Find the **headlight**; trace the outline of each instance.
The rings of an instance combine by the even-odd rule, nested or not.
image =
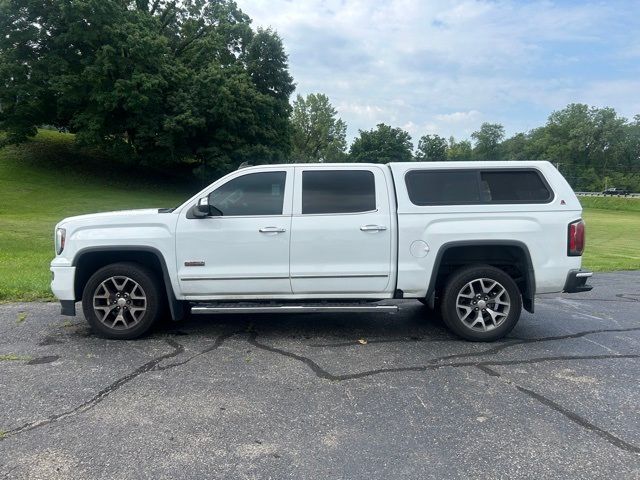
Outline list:
[[[55,247],[56,253],[57,255],[61,254],[64,249],[65,245],[66,233],[66,229],[62,228],[57,228],[55,234]]]

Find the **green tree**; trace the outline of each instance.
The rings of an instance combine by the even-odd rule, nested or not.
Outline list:
[[[604,178],[617,171],[634,169],[638,167],[638,159],[634,160],[629,150],[631,145],[630,136],[631,127],[625,119],[618,116],[612,108],[592,108],[584,104],[570,104],[566,108],[552,113],[543,129],[544,134],[542,140],[544,148],[543,157],[559,165],[561,171],[573,186],[579,190],[583,190],[585,184],[593,185],[593,176],[590,171],[596,172],[600,179],[601,188],[604,188]]]
[[[337,112],[330,102],[328,97],[323,94],[310,94],[305,98],[299,94],[293,104],[292,123],[293,136],[292,140],[293,148],[292,159],[297,162],[336,162],[343,161],[346,156],[346,123],[337,117]]]
[[[526,134],[522,133],[518,133],[512,137],[503,141],[500,148],[504,159],[509,160],[527,160],[527,147],[529,140]]]
[[[551,113],[545,125],[524,133],[519,133],[501,143],[499,147],[503,157],[512,160],[548,160],[556,165],[575,190],[590,191],[604,189],[605,185],[636,190],[640,189],[640,116],[636,116],[632,122],[620,116],[611,107],[596,108],[583,104],[569,104],[564,109]]]
[[[472,144],[467,140],[463,140],[458,143],[452,135],[448,140],[447,159],[451,161],[467,161],[472,160]]]
[[[503,125],[497,124],[493,124],[484,122],[481,126],[479,130],[472,133],[471,137],[475,142],[474,155],[477,159],[484,160],[496,160],[500,158],[499,146],[503,139],[505,134]]]
[[[563,163],[566,168],[565,172],[572,172],[576,169],[585,169],[589,167],[589,155],[594,133],[590,110],[588,106],[583,104],[570,104],[565,108],[550,115],[544,129],[544,136],[543,141],[545,154],[551,161]]]
[[[393,128],[387,125],[381,123],[374,129],[367,131],[359,130],[359,135],[353,142],[350,148],[349,159],[354,162],[362,162],[385,163],[394,162],[411,161],[413,147],[409,133],[399,128]]]
[[[634,191],[640,192],[640,114],[634,116],[634,120],[627,127],[627,136],[625,156],[626,169],[633,178],[631,181]]]
[[[294,89],[281,39],[271,30],[252,30],[249,18],[230,0],[52,0],[45,2],[30,0],[1,0],[0,8],[0,129],[7,131],[7,141],[19,142],[35,134],[37,125],[49,124],[76,133],[79,142],[117,150],[138,162],[169,164],[189,159],[209,174],[222,173],[244,161],[271,162],[284,160],[290,152],[289,96]]]
[[[419,140],[417,149],[415,155],[416,160],[423,161],[443,161],[447,160],[447,153],[448,145],[446,139],[435,134],[433,135],[424,135]]]

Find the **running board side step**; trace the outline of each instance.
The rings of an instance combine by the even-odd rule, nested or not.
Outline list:
[[[324,313],[347,312],[376,312],[391,313],[399,311],[397,305],[387,305],[365,306],[367,305],[324,306],[312,305],[314,306],[298,305],[282,305],[280,306],[195,306],[191,307],[191,314],[214,314],[218,313],[231,314],[270,313]]]

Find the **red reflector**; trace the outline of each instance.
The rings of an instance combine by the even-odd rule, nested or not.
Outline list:
[[[585,243],[585,226],[584,221],[580,220],[569,225],[568,240],[568,255],[573,256],[579,256],[583,254]]]

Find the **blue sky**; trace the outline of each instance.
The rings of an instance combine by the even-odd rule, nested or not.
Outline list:
[[[326,93],[349,127],[348,138],[353,138],[360,129],[369,129],[381,122],[404,128],[410,132],[416,145],[420,135],[429,133],[466,138],[485,121],[503,123],[508,135],[542,125],[550,113],[574,101],[597,106],[611,106],[628,119],[640,113],[640,0],[622,1],[527,1],[315,0],[238,0],[239,6],[252,17],[256,26],[273,27],[283,38],[299,94]]]

